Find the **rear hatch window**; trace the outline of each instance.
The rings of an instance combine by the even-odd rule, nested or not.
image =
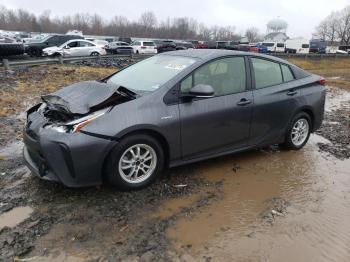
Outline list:
[[[143,42],[143,45],[146,46],[154,46],[154,43],[152,42]]]

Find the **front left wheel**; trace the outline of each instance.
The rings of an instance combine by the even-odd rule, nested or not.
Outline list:
[[[146,187],[156,180],[157,177],[161,174],[164,164],[164,153],[160,144],[157,140],[150,136],[142,134],[138,134],[129,136],[121,140],[115,148],[111,152],[107,160],[106,177],[109,183],[121,190],[127,190],[140,189]]]

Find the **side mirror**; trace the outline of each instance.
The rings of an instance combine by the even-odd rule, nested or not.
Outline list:
[[[65,47],[64,45],[64,49],[70,49],[70,46],[66,45]]]
[[[187,94],[182,94],[181,97],[186,98],[209,98],[213,97],[215,92],[212,86],[203,84],[199,84],[191,88]]]

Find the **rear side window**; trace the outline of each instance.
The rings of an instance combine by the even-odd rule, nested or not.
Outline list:
[[[288,82],[294,80],[294,77],[289,67],[285,65],[281,65],[282,72],[283,76],[284,82]]]
[[[246,79],[245,64],[244,57],[232,57],[230,58],[225,58],[217,60],[204,65],[198,69],[189,77],[182,81],[181,86],[181,92],[186,93],[193,85],[203,84],[212,86],[215,91],[215,95],[219,96],[242,92],[246,90]]]
[[[80,41],[79,44],[80,47],[89,47],[94,46],[94,45],[88,42],[82,41]]]
[[[282,76],[281,69],[279,63],[257,58],[251,58],[253,66],[255,79],[256,87],[258,89],[270,86],[277,85],[282,83]]]

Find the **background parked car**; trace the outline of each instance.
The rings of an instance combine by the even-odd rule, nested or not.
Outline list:
[[[195,49],[204,49],[208,48],[203,42],[196,40],[190,40],[186,41],[189,42],[193,44]]]
[[[174,41],[170,40],[156,40],[152,41],[156,44],[156,47],[158,51],[158,53],[166,52],[171,51],[175,51],[176,49],[176,45]]]
[[[250,45],[250,47],[249,52],[258,53],[259,53],[259,48],[255,45]]]
[[[23,43],[19,42],[16,42],[16,40],[8,37],[0,37],[0,57],[5,57],[15,55],[20,55],[24,54],[24,47]]]
[[[337,51],[336,49],[336,54],[341,54],[346,55],[349,53],[346,51],[342,50],[338,49]]]
[[[132,39],[129,37],[118,37],[118,41],[123,42],[127,42],[125,43],[131,44],[132,43]]]
[[[109,42],[105,40],[96,39],[95,38],[92,42],[96,44],[96,45],[106,49],[108,48]]]
[[[266,47],[267,48],[269,53],[272,52],[276,52],[276,47],[277,43],[275,42],[262,42],[262,45]]]
[[[98,46],[96,43],[86,40],[80,39],[76,39],[78,40],[71,40],[65,43],[58,47],[51,47],[43,49],[43,55],[52,56],[60,56],[58,55],[67,56],[91,56],[104,55],[106,54],[106,50],[102,47]]]
[[[340,48],[337,50],[342,50],[346,52],[348,52],[346,53],[350,55],[350,45],[342,45],[338,47]]]
[[[50,35],[40,40],[31,42],[25,45],[25,52],[29,54],[31,56],[40,56],[42,55],[42,51],[43,49],[48,47],[59,46],[68,41],[74,39],[83,39],[83,37],[82,36],[74,35],[59,35],[55,34],[57,35]]]
[[[285,51],[285,43],[276,43],[276,45],[275,52],[284,53]]]
[[[268,53],[268,49],[265,45],[264,47],[261,43],[257,43],[259,44],[256,44],[257,49],[258,47],[258,52],[260,53],[267,54]]]
[[[113,42],[109,43],[107,50],[109,53],[116,54],[129,54],[133,53],[133,48],[129,43],[118,41]]]
[[[229,47],[229,42],[227,41],[207,41],[203,43],[207,46],[208,49],[227,49],[228,45]]]
[[[301,39],[298,38],[294,39],[290,39],[286,40],[285,45],[285,52],[288,53],[309,53],[309,47],[310,49],[309,41],[305,39]]]
[[[131,45],[135,54],[156,54],[158,51],[156,46],[154,42],[152,41],[136,41],[131,44]]]
[[[235,47],[236,49],[234,50],[249,52],[250,50],[250,45],[246,44],[240,44]]]
[[[176,46],[176,50],[183,50],[190,49],[194,49],[195,47],[192,43],[188,42],[175,42]]]
[[[309,52],[312,53],[319,53],[323,54],[326,53],[327,42],[322,40],[314,39],[313,39],[309,41],[310,47]]]

